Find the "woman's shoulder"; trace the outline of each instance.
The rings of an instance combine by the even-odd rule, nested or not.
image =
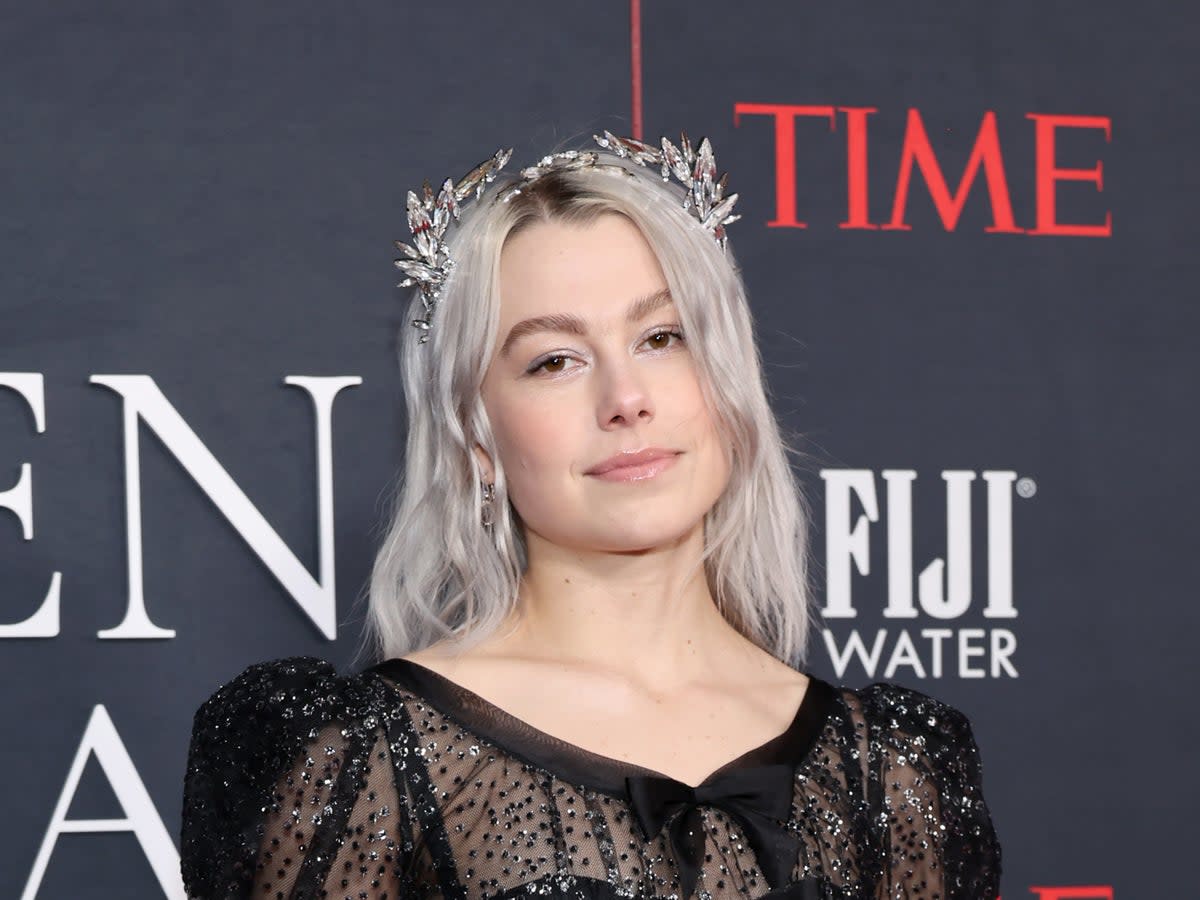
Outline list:
[[[838,691],[848,703],[855,718],[864,721],[872,731],[953,742],[971,739],[971,723],[966,713],[950,703],[926,692],[893,682],[877,681],[861,688],[838,687]]]
[[[200,783],[214,777],[232,779],[231,785],[261,789],[263,780],[271,778],[322,730],[337,726],[344,739],[370,725],[369,710],[378,706],[378,687],[362,674],[339,674],[332,662],[312,656],[297,656],[256,662],[220,685],[196,708],[193,718],[187,781],[188,793],[209,787]]]
[[[309,656],[294,656],[256,662],[244,667],[240,672],[219,682],[211,694],[201,703],[200,710],[211,711],[215,708],[241,704],[248,700],[252,703],[260,702],[263,694],[272,692],[278,686],[289,686],[307,685],[318,679],[336,675],[334,664],[325,659]]]
[[[982,760],[970,717],[962,709],[925,691],[892,682],[878,681],[861,688],[836,687],[842,701],[840,708],[846,721],[846,738],[853,736],[868,753],[869,757],[889,769],[896,766],[913,768],[915,774],[930,774],[964,786],[979,782],[982,776]]]
[[[284,733],[299,734],[316,724],[337,720],[348,724],[362,718],[369,707],[378,701],[376,685],[362,674],[339,674],[332,662],[313,656],[297,656],[263,661],[250,665],[218,687],[196,710],[193,722],[194,734],[203,738],[206,734],[215,739],[239,738],[238,747],[246,752],[266,742],[276,746]]]
[[[1001,850],[984,794],[982,757],[966,712],[924,691],[889,682],[875,682],[859,690],[842,689],[848,705],[857,709],[857,718],[866,724],[861,739],[867,744],[865,757],[873,786],[869,792],[876,815],[898,826],[891,831],[889,879],[923,879],[943,886],[945,897],[996,897],[1001,869]],[[924,832],[933,851],[924,855],[913,853],[911,840],[897,840],[896,834]],[[940,874],[929,867],[934,860],[941,868]]]
[[[222,772],[226,768],[241,770],[240,780],[266,777],[281,766],[319,731],[337,725],[345,737],[373,724],[369,713],[380,705],[379,685],[363,674],[339,674],[332,662],[313,656],[297,656],[256,662],[218,686],[196,709],[192,722],[191,751],[194,760],[202,760],[210,771]]]
[[[275,804],[278,783],[294,772],[306,773],[321,760],[336,758],[350,761],[371,747],[379,737],[389,699],[382,684],[365,673],[339,674],[331,662],[316,657],[300,656],[262,661],[249,666],[220,686],[200,704],[194,715],[185,775],[181,837],[182,869],[187,884],[195,886],[194,896],[220,895],[251,862],[257,845],[250,835],[261,826],[264,810]]]
[[[854,718],[866,724],[860,737],[868,747],[868,759],[889,785],[911,791],[923,786],[933,788],[941,798],[943,805],[952,807],[965,817],[972,810],[978,822],[971,829],[974,836],[991,835],[991,824],[982,792],[983,762],[970,719],[964,711],[948,702],[923,691],[891,682],[879,681],[857,690],[841,689]]]

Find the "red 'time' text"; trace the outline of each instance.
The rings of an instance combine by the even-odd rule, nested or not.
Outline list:
[[[1097,192],[1103,191],[1103,162],[1097,159],[1091,168],[1060,167],[1056,159],[1056,142],[1060,129],[1101,129],[1106,143],[1111,142],[1111,120],[1107,117],[1029,113],[1025,117],[1033,122],[1035,224],[1028,228],[1019,227],[1014,219],[1008,178],[1004,164],[995,113],[989,110],[983,115],[965,171],[952,194],[918,109],[908,109],[890,217],[886,222],[870,222],[868,200],[868,123],[876,108],[842,106],[736,103],[734,122],[739,125],[743,116],[769,116],[774,122],[776,213],[767,226],[804,229],[808,224],[798,218],[796,199],[796,119],[808,117],[826,118],[832,132],[837,130],[839,119],[844,121],[846,149],[847,213],[840,229],[912,230],[905,217],[914,168],[921,175],[946,231],[954,231],[971,187],[982,170],[993,220],[985,232],[1054,236],[1111,237],[1112,213],[1106,210],[1103,223],[1060,222],[1056,204],[1056,188],[1060,182],[1092,182]]]

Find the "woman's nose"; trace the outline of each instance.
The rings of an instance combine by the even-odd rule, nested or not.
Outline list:
[[[644,377],[638,374],[632,362],[611,367],[600,380],[600,395],[597,401],[597,411],[600,427],[606,427],[643,422],[653,418],[653,405],[650,390]]]

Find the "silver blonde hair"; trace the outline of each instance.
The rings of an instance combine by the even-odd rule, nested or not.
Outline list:
[[[499,273],[501,252],[508,237],[540,221],[584,225],[609,212],[624,215],[638,227],[656,255],[668,283],[705,396],[730,456],[730,481],[704,519],[705,547],[700,563],[719,611],[743,636],[794,668],[805,664],[811,623],[807,505],[786,453],[800,453],[785,441],[769,403],[744,286],[729,243],[724,250],[682,205],[684,190],[637,164],[602,151],[602,162],[625,169],[625,174],[586,167],[543,174],[505,203],[496,200],[517,178],[503,175],[466,208],[446,236],[455,262],[434,312],[429,342],[420,346],[410,320],[423,315],[419,292],[414,290],[400,338],[400,362],[407,413],[406,456],[384,536],[371,573],[363,647],[376,660],[401,656],[445,638],[464,649],[494,632],[514,609],[527,559],[522,524],[510,500],[480,390],[494,347],[500,312]],[[489,533],[480,523],[482,475],[472,448],[477,441],[495,461],[494,525]]]

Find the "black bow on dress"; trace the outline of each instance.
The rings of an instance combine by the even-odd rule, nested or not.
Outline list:
[[[700,872],[705,836],[699,833],[699,819],[691,814],[699,805],[717,807],[736,818],[743,827],[758,863],[771,888],[778,889],[789,881],[799,853],[800,837],[786,828],[791,813],[794,773],[792,766],[776,764],[734,770],[695,787],[665,776],[627,776],[626,787],[631,807],[646,836],[653,839],[669,821],[669,839],[680,870],[681,896],[686,899],[691,896]]]

